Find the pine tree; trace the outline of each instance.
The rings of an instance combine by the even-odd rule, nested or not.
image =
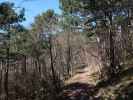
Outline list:
[[[7,37],[2,39],[5,40],[6,46],[6,48],[5,53],[6,53],[5,57],[7,64],[6,69],[5,67],[4,82],[3,86],[4,90],[3,90],[5,93],[5,97],[4,95],[3,100],[8,100],[9,93],[8,92],[8,72],[9,68],[10,56],[10,43],[11,33],[11,29],[13,29],[16,25],[17,27],[18,23],[22,21],[23,19],[24,21],[24,15],[23,11],[19,14],[15,12],[14,8],[14,4],[12,3],[6,2],[4,2],[0,4],[0,30],[4,31],[5,32],[1,35],[4,35],[1,37]],[[3,42],[2,40],[1,42]],[[5,34],[6,33],[8,34]]]

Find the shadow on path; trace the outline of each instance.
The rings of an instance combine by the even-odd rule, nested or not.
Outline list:
[[[81,83],[73,83],[71,84],[70,84],[64,87],[62,91],[59,96],[59,99],[57,100],[100,100],[98,98],[94,97],[94,93],[96,93],[97,89],[96,90],[95,86],[89,84]]]

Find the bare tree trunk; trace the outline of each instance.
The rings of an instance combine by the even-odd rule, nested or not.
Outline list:
[[[0,61],[0,96],[2,92],[2,73],[3,67],[3,63],[4,62]]]
[[[115,63],[114,59],[115,61],[114,49],[114,45],[113,34],[111,30],[111,27],[109,30],[110,44],[110,65],[109,72],[110,70],[109,75],[110,73],[111,77],[113,77],[115,68],[116,67]]]
[[[9,50],[9,46],[7,49],[7,59],[5,71],[4,76],[4,88],[5,96],[4,100],[8,100],[9,95],[8,92],[8,75],[9,67],[10,63],[9,65],[10,61],[10,57],[9,57],[10,55]]]
[[[52,90],[53,98],[57,99],[56,98],[56,95],[59,89],[58,90],[57,81],[56,73],[54,67],[54,61],[52,49],[52,36],[50,34],[49,41],[49,46],[50,58],[51,62],[50,60],[50,65],[52,73],[52,76],[53,80],[52,78],[53,88],[53,92]]]
[[[26,71],[27,63],[26,62],[27,58],[24,54],[22,64],[21,68],[22,66],[22,74],[25,75]]]
[[[71,69],[71,63],[70,65],[71,59],[71,52],[70,39],[70,32],[68,32],[67,41],[67,71],[68,77],[72,75],[70,73]]]
[[[50,55],[51,65],[50,63],[52,74],[54,82],[56,80],[54,67],[54,63],[52,50],[52,37],[50,35],[49,40],[49,49]]]
[[[37,67],[40,74],[41,76],[41,66],[40,61],[38,56],[37,55],[36,59],[38,67]]]
[[[8,38],[8,40],[6,52],[7,56],[6,59],[7,59],[5,71],[4,80],[4,88],[6,96],[5,96],[4,100],[8,100],[9,95],[8,91],[9,93],[8,86],[8,77],[10,64],[10,31],[7,36]]]

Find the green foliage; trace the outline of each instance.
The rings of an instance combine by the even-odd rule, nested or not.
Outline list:
[[[56,25],[58,20],[57,18],[57,14],[54,13],[54,11],[49,9],[47,12],[42,13],[42,14],[37,16],[35,19],[35,23],[32,24],[33,31],[40,31],[37,33],[43,34],[41,33],[47,34],[48,31],[49,33],[50,29],[52,32],[52,28],[54,30],[55,29],[54,25]]]
[[[95,19],[91,21],[103,20],[104,21],[108,19],[103,19],[106,17],[104,16],[109,16],[108,12],[110,12],[116,16],[113,17],[117,16],[116,17],[118,16],[122,18],[119,14],[124,12],[125,9],[123,8],[126,8],[129,4],[130,6],[130,2],[127,0],[60,0],[60,5],[63,11],[67,13],[74,14],[81,16],[88,17],[86,16],[90,15],[88,16],[93,15],[93,19],[94,17]],[[127,16],[126,13],[125,16]]]
[[[68,31],[74,28],[74,26],[76,30],[76,26],[78,26],[80,22],[80,18],[76,16],[73,16],[68,14],[64,14],[62,18],[60,19],[59,24],[60,28],[63,30],[67,30]]]
[[[11,48],[11,46],[9,42],[11,41],[12,36],[14,33],[14,31],[12,30],[22,31],[21,28],[22,30],[22,26],[18,23],[21,22],[25,19],[24,16],[24,9],[23,9],[19,12],[18,12],[13,8],[15,8],[13,3],[7,2],[2,2],[4,3],[0,3],[0,30],[4,32],[1,32],[0,39],[1,37],[0,43],[1,51],[0,49],[1,53],[1,58],[3,54],[3,57],[7,56],[6,55],[6,51],[7,53],[6,49],[9,48],[9,44]]]
[[[14,4],[9,2],[4,2],[0,4],[0,25],[5,25],[10,24],[17,23],[24,20],[24,9],[21,10],[20,14],[16,13],[14,9]]]

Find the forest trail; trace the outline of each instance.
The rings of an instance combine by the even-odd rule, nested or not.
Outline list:
[[[91,84],[96,85],[96,80],[95,82],[96,75],[94,74],[90,74],[90,70],[89,72],[90,68],[89,70],[90,67],[84,67],[86,68],[79,69],[79,70],[75,75],[70,78],[71,79],[66,80],[65,84],[66,82],[66,86],[67,84],[78,83]]]
[[[63,89],[63,90],[60,95],[59,98],[59,100],[99,100],[96,96],[95,98],[95,94],[97,91],[96,87],[92,85],[83,83],[71,83],[73,84],[66,85]]]
[[[89,67],[85,67],[85,68],[78,69],[80,70],[72,77],[65,82],[66,85],[65,86],[63,89],[63,91],[60,95],[60,99],[63,100],[97,100],[99,99],[94,96],[97,90],[95,86],[95,83],[97,82],[95,82],[93,77],[89,74]]]

